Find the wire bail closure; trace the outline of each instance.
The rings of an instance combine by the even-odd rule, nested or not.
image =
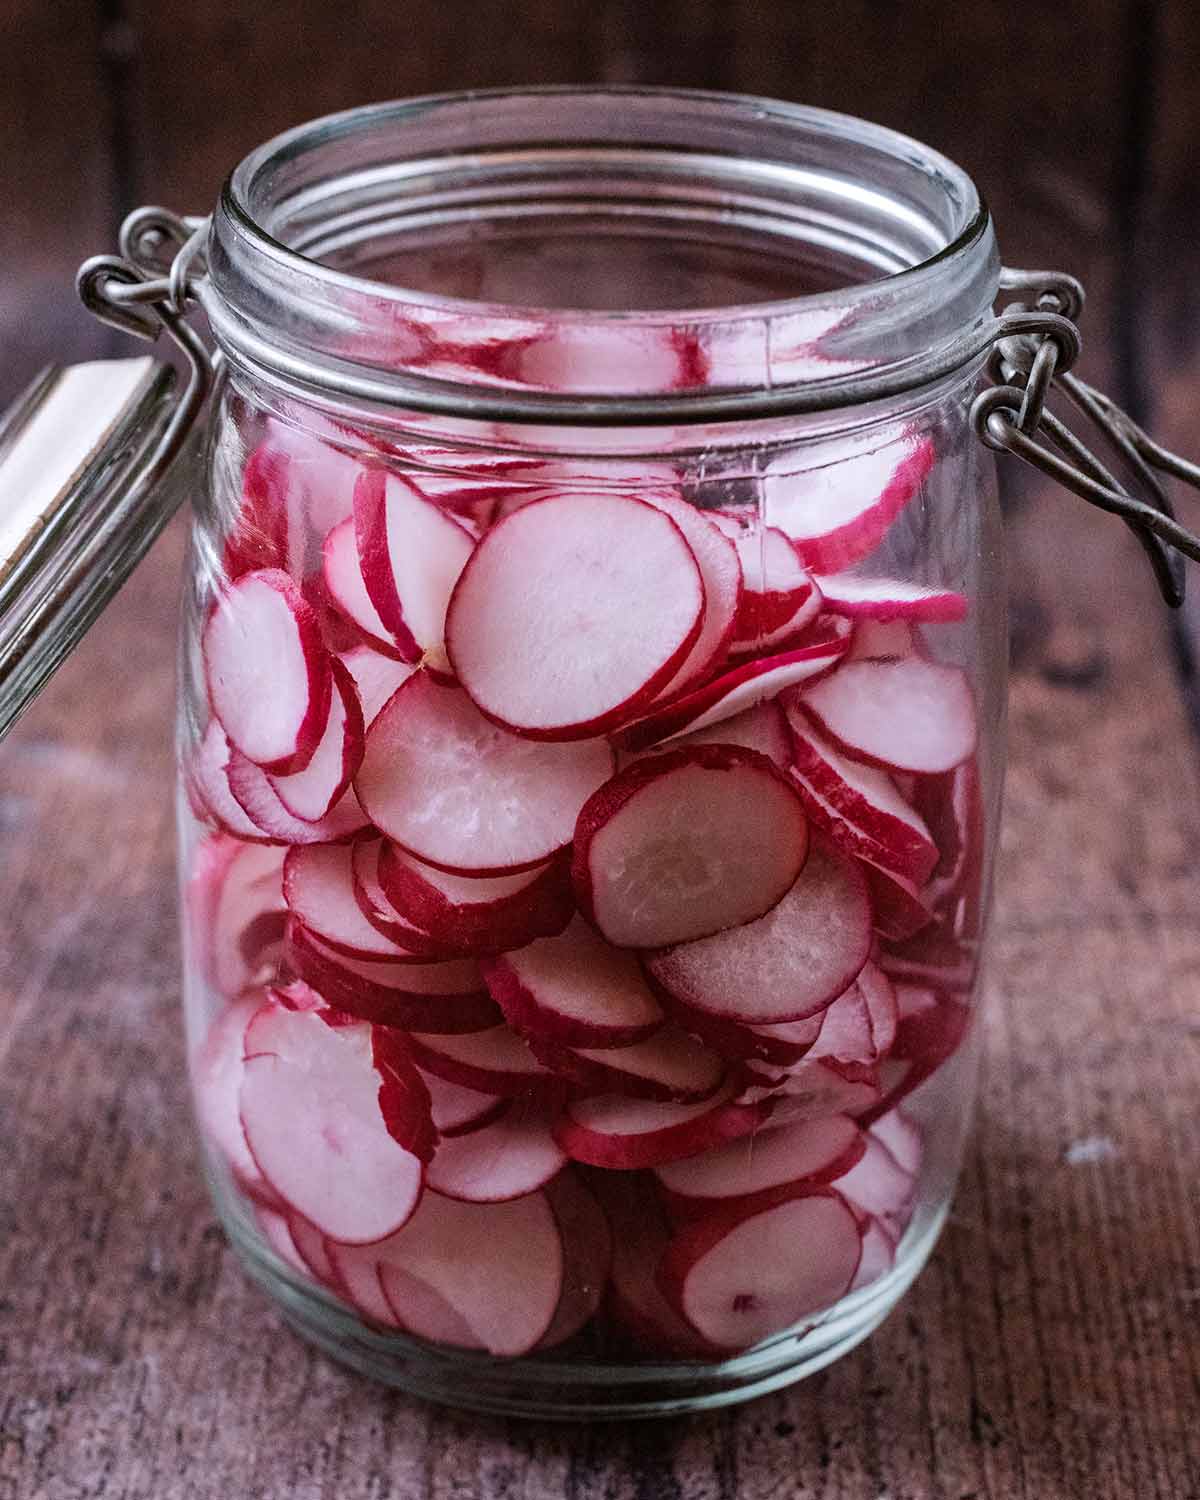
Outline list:
[[[1184,557],[1200,562],[1200,538],[1177,521],[1173,506],[1159,476],[1170,475],[1200,490],[1200,466],[1159,445],[1108,397],[1070,372],[1075,355],[1054,329],[997,340],[989,359],[989,374],[996,384],[979,395],[972,405],[972,422],[982,441],[995,450],[1015,454],[1093,505],[1124,520],[1145,550],[1166,605],[1178,609],[1185,597]],[[1084,292],[1078,280],[1063,273],[1003,270],[1000,287],[1027,295],[1036,309],[1073,323],[1083,308]],[[1047,397],[1057,388],[1102,435],[1149,498],[1141,498],[1132,492],[1061,419],[1046,408]],[[1030,311],[1029,301],[1006,305],[1005,315]]]

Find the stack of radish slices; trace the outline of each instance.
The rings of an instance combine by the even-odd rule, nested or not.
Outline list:
[[[961,595],[874,576],[859,567],[919,492],[933,459],[928,443],[907,434],[874,461],[879,489],[826,482],[796,514],[794,533],[687,503],[667,480],[641,492],[465,481],[334,455],[300,464],[296,435],[250,457],[244,506],[224,553],[228,575],[200,639],[210,719],[184,770],[190,802],[202,827],[189,882],[189,943],[218,1009],[193,1062],[201,1124],[280,1258],[380,1328],[508,1358],[600,1336],[654,1357],[720,1359],[810,1320],[889,1270],[915,1202],[923,1136],[900,1105],[961,1043],[975,964],[981,836],[973,696],[962,672],[933,658],[924,626],[963,618]]]

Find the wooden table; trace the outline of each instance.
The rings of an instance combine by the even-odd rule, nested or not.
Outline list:
[[[1118,525],[1008,468],[1013,611],[1012,754],[993,946],[981,1114],[952,1218],[932,1262],[902,1306],[866,1346],[803,1386],[717,1416],[635,1427],[551,1428],[452,1415],[372,1386],[303,1347],[235,1268],[200,1184],[181,1066],[168,752],[175,595],[183,531],[175,526],[0,754],[0,1500],[384,1500],[558,1500],[1195,1500],[1200,1494],[1200,780],[1187,633],[1168,624],[1135,546]],[[203,207],[240,152],[284,123],[359,99],[510,79],[641,79],[755,89],[870,114],[937,142],[971,166],[987,187],[1013,261],[1064,264],[1090,281],[1087,370],[1193,450],[1200,449],[1193,86],[1198,24],[1185,0],[1061,0],[1053,6],[847,4],[830,10],[753,1],[592,0],[584,4],[287,6],[266,0],[251,14],[207,0],[176,8],[122,0],[89,9],[7,0],[0,77],[5,206],[0,251],[0,394],[11,394],[45,360],[118,347],[73,309],[67,282],[75,261],[112,243],[118,212],[143,199]]]

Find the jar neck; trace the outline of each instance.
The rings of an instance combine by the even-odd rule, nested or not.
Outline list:
[[[203,302],[229,361],[282,388],[389,407],[520,423],[681,424],[856,405],[891,371],[913,370],[910,391],[948,371],[921,374],[988,319],[1000,269],[990,217],[968,175],[913,140],[849,117],[739,96],[642,89],[552,89],[450,96],[368,107],[303,126],[260,147],[231,175],[213,220]]]

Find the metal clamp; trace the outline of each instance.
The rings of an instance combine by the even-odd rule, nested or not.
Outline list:
[[[1200,562],[1200,538],[1179,522],[1159,476],[1166,473],[1200,490],[1200,466],[1158,445],[1112,400],[1071,373],[1061,342],[1049,334],[1032,333],[998,341],[989,360],[989,374],[998,383],[975,398],[971,419],[980,438],[991,448],[1017,455],[1098,508],[1122,517],[1145,550],[1166,604],[1179,608],[1185,597],[1184,557]],[[1060,319],[1075,320],[1083,306],[1083,288],[1077,280],[1061,273],[1004,270],[1001,288],[1032,294],[1033,306]],[[1072,430],[1045,406],[1048,396],[1059,389],[1102,436],[1149,498],[1133,494]],[[1018,301],[1005,309],[1005,315],[1027,311],[1030,304]]]

